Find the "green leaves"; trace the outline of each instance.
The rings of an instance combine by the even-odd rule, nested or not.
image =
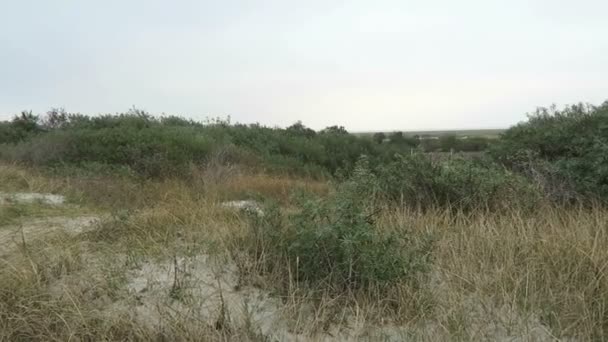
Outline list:
[[[381,196],[395,203],[412,207],[427,208],[435,206],[446,207],[467,211],[478,208],[487,208],[494,209],[511,204],[534,205],[538,199],[539,194],[525,178],[506,170],[495,163],[479,160],[469,160],[457,158],[443,161],[432,161],[428,156],[419,154],[404,156],[397,156],[396,161],[384,165],[378,168],[376,172]]]
[[[261,240],[267,241],[263,249],[272,256],[264,258],[270,269],[275,265],[275,271],[296,270],[297,279],[311,285],[325,284],[335,291],[341,291],[375,285],[389,285],[408,279],[414,281],[417,275],[429,269],[432,246],[431,240],[426,236],[406,236],[383,232],[376,222],[377,209],[376,196],[378,189],[378,181],[375,175],[371,172],[367,158],[363,157],[357,162],[352,176],[338,185],[335,193],[323,199],[301,196],[297,206],[297,211],[278,220],[272,218],[267,221],[258,221],[252,230],[265,237]],[[287,258],[290,266],[274,264],[282,258]],[[271,223],[281,221],[282,226]]]
[[[574,191],[578,192],[579,196],[608,199],[608,160],[606,156],[608,152],[608,130],[608,101],[602,105],[597,107],[583,104],[568,106],[561,110],[555,108],[547,109],[538,109],[534,114],[529,116],[529,120],[506,131],[500,141],[491,152],[494,158],[509,167],[527,173],[547,174],[547,170],[555,170],[562,183],[567,183],[572,185]],[[522,155],[522,151],[530,151],[526,157]],[[547,164],[549,167],[539,167],[538,164]]]

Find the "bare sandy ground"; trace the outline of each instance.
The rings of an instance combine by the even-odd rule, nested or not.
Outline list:
[[[65,203],[65,199],[64,196],[54,194],[32,193],[16,192],[18,193],[8,193],[0,192],[0,205],[6,204],[17,203],[38,203],[50,205],[61,205]]]

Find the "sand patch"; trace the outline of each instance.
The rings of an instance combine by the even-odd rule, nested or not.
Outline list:
[[[229,263],[222,264],[205,255],[200,255],[192,258],[180,258],[164,263],[144,262],[138,269],[131,272],[127,286],[128,290],[134,295],[138,303],[136,310],[137,318],[141,323],[151,326],[163,326],[169,312],[187,313],[198,320],[216,328],[241,327],[248,326],[256,332],[283,341],[296,340],[294,335],[290,333],[282,319],[282,305],[279,300],[271,297],[267,292],[251,287],[237,289],[237,269]]]
[[[221,204],[222,207],[230,209],[239,210],[250,213],[255,214],[259,216],[264,216],[264,212],[260,204],[253,200],[237,200],[235,201],[228,201]]]
[[[65,203],[65,197],[60,195],[53,194],[35,193],[6,193],[0,192],[0,205],[15,203],[24,204],[33,204],[37,203],[49,205],[61,205]]]

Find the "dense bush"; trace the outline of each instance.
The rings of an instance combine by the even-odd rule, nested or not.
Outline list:
[[[255,248],[249,248],[254,254],[254,259],[261,260],[268,272],[281,272],[286,285],[290,280],[313,285],[322,283],[338,293],[347,289],[356,289],[394,284],[405,279],[415,280],[416,276],[427,271],[431,261],[432,239],[428,236],[414,238],[406,235],[382,232],[375,223],[375,216],[378,212],[374,199],[378,190],[378,181],[369,168],[368,161],[364,158],[358,162],[351,178],[338,186],[336,193],[324,199],[305,197],[300,198],[296,213],[285,217],[277,210],[268,212],[264,217],[255,219],[254,227],[250,232],[256,236],[247,240],[256,242]],[[295,271],[295,279],[285,279],[291,277],[287,270]],[[285,267],[284,262],[288,262],[290,267]]]
[[[9,122],[0,122],[0,144],[7,143],[17,143],[26,139],[41,131],[41,128],[38,124],[39,116],[33,115],[31,111],[24,111],[17,115]]]
[[[105,169],[128,168],[129,172],[146,177],[184,176],[189,174],[192,165],[204,167],[214,155],[223,154],[222,163],[242,165],[255,170],[323,177],[334,175],[351,175],[358,157],[366,155],[385,198],[404,204],[425,207],[436,205],[467,209],[482,206],[496,208],[510,200],[535,202],[536,195],[531,182],[552,200],[569,201],[580,196],[608,199],[608,102],[598,107],[581,105],[569,106],[562,110],[541,108],[525,122],[506,131],[500,139],[446,135],[439,137],[420,136],[409,137],[400,132],[370,136],[349,134],[343,127],[333,126],[317,132],[298,122],[284,129],[256,125],[231,124],[229,120],[215,119],[201,123],[172,116],[157,118],[135,108],[124,114],[91,117],[54,108],[41,118],[25,111],[9,122],[0,123],[0,159],[53,167],[63,166],[108,165]],[[455,158],[445,152],[485,150],[489,146],[495,162]],[[429,160],[419,152],[432,152],[433,157],[444,160]]]
[[[389,140],[388,143],[393,145],[402,146],[409,148],[413,148],[417,147],[420,143],[419,138],[417,137],[410,137],[403,134],[403,132],[398,131],[390,134],[388,137]]]
[[[586,197],[591,196],[608,199],[608,101],[599,107],[583,104],[568,106],[561,110],[554,108],[540,108],[534,114],[530,115],[528,121],[513,127],[503,134],[498,144],[490,151],[496,160],[516,170],[524,172],[530,175],[537,174],[539,179],[555,179],[554,183],[571,184],[573,190]],[[561,197],[571,197],[566,195]]]
[[[205,136],[199,135],[192,129],[177,129],[173,127],[157,127],[137,130],[127,127],[88,129],[58,130],[36,136],[26,141],[2,151],[2,157],[38,165],[76,164],[98,162],[113,165],[127,165],[140,174],[148,176],[158,176],[181,171],[191,162],[195,163],[202,162],[204,157],[209,153],[211,143]]]
[[[422,154],[414,154],[405,156],[398,156],[396,161],[379,166],[377,170],[379,185],[383,195],[392,201],[405,205],[423,208],[438,206],[447,206],[460,210],[468,210],[478,208],[496,209],[502,206],[515,205],[519,202],[523,205],[533,205],[539,198],[539,193],[526,179],[495,164],[484,160],[471,160],[459,158],[454,158],[442,161],[436,161]]]
[[[311,176],[323,176],[333,174],[339,170],[351,170],[358,157],[363,154],[369,155],[374,162],[389,161],[394,153],[403,152],[410,147],[398,144],[379,146],[368,137],[361,137],[350,134],[342,127],[332,126],[318,132],[308,128],[299,122],[285,129],[265,127],[258,124],[249,125],[232,124],[227,120],[216,119],[201,123],[176,117],[155,118],[144,112],[134,109],[125,114],[105,115],[94,117],[68,113],[60,109],[50,110],[42,119],[25,112],[11,122],[0,124],[0,159],[18,161],[35,165],[52,166],[67,164],[75,165],[93,163],[130,167],[138,174],[149,177],[176,175],[183,175],[191,164],[203,165],[214,151],[230,148],[233,152],[230,162],[244,164],[249,167],[281,172],[305,174]]]

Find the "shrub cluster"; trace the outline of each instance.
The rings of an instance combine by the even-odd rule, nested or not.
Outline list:
[[[396,161],[378,166],[376,173],[382,194],[385,198],[401,204],[420,208],[437,207],[450,207],[457,210],[488,209],[495,209],[512,205],[532,206],[539,201],[540,193],[526,178],[507,170],[499,165],[482,159],[465,159],[457,157],[442,161],[436,161],[423,154],[414,154],[405,156],[396,156]]]
[[[156,118],[141,110],[133,109],[126,113],[93,117],[69,113],[62,109],[53,109],[41,117],[28,112],[23,112],[11,121],[0,123],[0,159],[18,161],[40,166],[73,165],[85,167],[89,164],[128,167],[136,174],[151,177],[178,175],[183,176],[191,164],[202,165],[219,149],[225,155],[229,152],[226,161],[278,172],[304,174],[310,176],[323,176],[335,174],[338,170],[351,171],[358,157],[366,154],[374,165],[390,161],[396,153],[409,153],[414,149],[421,148],[421,140],[417,137],[409,137],[400,132],[390,133],[385,140],[381,137],[349,134],[342,126],[332,126],[317,132],[298,122],[284,129],[256,125],[231,124],[229,120],[216,119],[198,122],[174,116]],[[457,139],[453,147],[457,150],[468,150],[460,147],[465,141]]]
[[[573,191],[585,197],[594,197],[606,200],[608,196],[608,101],[599,106],[583,105],[583,104],[568,106],[561,110],[554,108],[541,108],[529,116],[529,120],[511,128],[503,134],[499,142],[492,148],[491,153],[497,161],[513,169],[534,177],[556,197],[570,199]]]
[[[427,271],[431,261],[432,239],[428,236],[396,234],[382,231],[376,224],[377,206],[374,200],[378,190],[378,180],[370,170],[368,160],[364,157],[357,164],[351,177],[339,185],[335,193],[325,198],[315,198],[303,195],[299,198],[296,213],[286,216],[277,210],[269,210],[263,218],[255,217],[251,235],[247,240],[254,259],[261,261],[267,272],[280,272],[286,285],[294,281],[313,285],[322,283],[337,293],[349,289],[364,289],[370,287],[389,286],[405,279],[415,281],[417,276]]]
[[[378,161],[390,159],[393,153],[406,151],[404,147],[395,145],[388,148],[374,144],[371,138],[360,137],[350,134],[342,127],[333,126],[316,133],[299,122],[285,129],[265,127],[258,124],[232,124],[226,120],[215,119],[203,123],[185,120],[178,117],[155,118],[142,111],[134,110],[124,114],[90,117],[78,114],[70,114],[60,110],[52,110],[43,119],[25,112],[10,122],[0,124],[0,159],[18,161],[40,166],[103,164],[130,167],[135,173],[148,177],[183,175],[191,164],[202,165],[215,152],[219,150],[227,156],[226,161],[276,171],[305,174],[312,176],[330,175],[340,169],[351,170],[358,157],[363,154],[372,156]]]
[[[401,132],[369,136],[349,134],[343,127],[333,126],[317,132],[298,122],[285,129],[257,125],[231,124],[229,120],[209,120],[203,123],[172,116],[157,118],[135,109],[123,114],[90,117],[54,108],[42,118],[24,111],[11,121],[0,124],[0,159],[45,166],[73,166],[89,169],[128,169],[127,173],[150,177],[187,176],[192,165],[202,166],[218,155],[222,156],[221,163],[242,165],[252,169],[320,177],[351,173],[360,155],[366,155],[384,197],[390,200],[417,206],[449,206],[467,210],[478,207],[497,208],[511,201],[534,204],[538,196],[537,188],[543,190],[546,197],[554,201],[571,201],[580,197],[608,199],[608,101],[601,106],[575,105],[561,109],[538,109],[527,121],[509,129],[490,148],[493,161],[452,158],[440,161],[429,160],[421,151],[435,151],[483,149],[489,146],[487,139],[460,139],[449,135],[434,139],[406,136]]]

